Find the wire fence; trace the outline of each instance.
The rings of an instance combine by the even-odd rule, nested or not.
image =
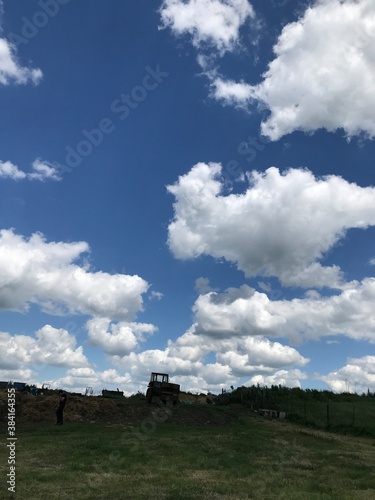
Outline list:
[[[354,403],[342,402],[299,401],[298,401],[291,401],[286,411],[287,420],[306,425],[329,430],[334,430],[353,434],[375,436],[375,402],[358,402]]]

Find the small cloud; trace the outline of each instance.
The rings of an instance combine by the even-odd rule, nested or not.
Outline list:
[[[0,178],[6,178],[18,181],[27,179],[28,180],[32,180],[43,181],[47,180],[60,181],[61,177],[58,172],[57,168],[48,162],[44,161],[38,158],[32,163],[33,172],[27,173],[22,170],[16,165],[9,161],[4,162],[0,161]]]
[[[217,75],[216,72],[206,73],[211,82],[211,91],[210,96],[220,101],[225,105],[234,106],[238,108],[248,109],[248,105],[251,103],[253,98],[252,93],[252,86],[242,81],[238,82],[223,78]]]
[[[195,284],[195,290],[200,294],[205,294],[213,291],[217,291],[219,289],[215,288],[212,288],[211,286],[208,278],[200,277],[196,279]]]
[[[249,18],[255,19],[255,13],[252,7],[247,0],[164,0],[160,9],[161,18],[162,24],[161,28],[169,27],[175,36],[190,35],[193,45],[197,48],[202,48],[209,47],[217,50],[219,54],[223,54],[227,51],[233,51],[239,42],[241,28]]]
[[[149,299],[152,300],[161,300],[163,296],[163,294],[162,292],[152,291],[151,292],[149,296]]]
[[[26,174],[22,171],[15,165],[10,162],[11,161],[8,161],[4,162],[0,162],[0,177],[13,179],[14,180],[22,180],[26,178]]]
[[[37,180],[41,181],[48,180],[60,181],[62,179],[58,173],[57,169],[52,165],[47,162],[42,160],[38,158],[33,162],[32,167],[34,171],[33,173],[27,174],[28,178],[32,180]]]
[[[266,283],[262,281],[259,281],[258,284],[259,287],[263,290],[267,292],[270,292],[272,289],[271,285],[269,284],[271,283]]]

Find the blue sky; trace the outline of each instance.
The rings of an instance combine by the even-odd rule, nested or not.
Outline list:
[[[128,394],[145,389],[151,371],[166,371],[184,390],[217,392],[223,388],[257,383],[357,391],[375,390],[375,277],[375,194],[373,169],[375,126],[375,7],[370,0],[269,1],[225,0],[106,2],[102,0],[3,0],[0,18],[0,185],[1,199],[0,272],[0,379],[26,381],[82,392],[89,386],[96,390],[120,387]]]

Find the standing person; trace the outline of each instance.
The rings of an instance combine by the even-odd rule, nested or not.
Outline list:
[[[66,402],[67,396],[63,391],[59,391],[59,404],[56,410],[56,414],[57,420],[56,425],[63,425],[63,412]]]

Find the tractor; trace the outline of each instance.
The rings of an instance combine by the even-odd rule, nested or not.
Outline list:
[[[151,375],[150,380],[146,394],[146,400],[148,404],[153,402],[166,404],[169,403],[175,405],[179,402],[180,385],[176,384],[169,383],[169,376],[168,374],[152,372]]]

